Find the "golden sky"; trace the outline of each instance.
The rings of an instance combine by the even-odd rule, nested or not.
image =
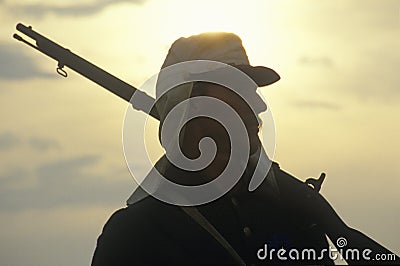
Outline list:
[[[230,1],[92,0],[68,1],[30,0],[0,0],[0,118],[0,255],[2,262],[8,265],[83,265],[89,263],[99,233],[112,211],[124,206],[126,199],[136,186],[126,167],[122,150],[122,123],[127,103],[68,69],[69,76],[66,80],[55,73],[56,62],[12,39],[16,23],[22,22],[136,87],[158,71],[170,45],[177,38],[207,31],[231,31],[241,36],[252,64],[270,66],[282,76],[276,84],[261,89],[274,115],[277,142],[275,158],[282,168],[304,180],[323,171],[328,175],[321,191],[348,225],[360,230],[398,254],[400,250],[399,164],[400,106],[400,1],[333,1]]]

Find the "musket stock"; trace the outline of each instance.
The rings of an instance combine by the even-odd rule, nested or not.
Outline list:
[[[45,54],[58,62],[57,73],[67,78],[67,74],[63,67],[66,66],[85,77],[105,88],[116,95],[125,100],[132,103],[133,107],[138,110],[144,111],[159,120],[159,115],[153,106],[155,101],[152,97],[114,76],[65,48],[36,32],[30,26],[28,27],[20,23],[18,23],[16,27],[17,30],[34,40],[36,45],[33,44],[27,41],[17,34],[14,34],[13,37],[18,40]],[[134,96],[131,102],[133,94]]]

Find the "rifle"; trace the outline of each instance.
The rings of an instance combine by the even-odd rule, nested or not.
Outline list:
[[[128,102],[131,102],[134,108],[145,112],[149,114],[153,117],[159,120],[159,115],[155,108],[151,108],[154,104],[155,100],[150,96],[109,73],[86,60],[67,49],[61,46],[33,30],[31,26],[26,26],[20,23],[18,23],[16,27],[17,30],[34,40],[35,44],[27,41],[17,34],[12,35],[14,38],[24,43],[50,57],[58,62],[57,68],[56,69],[57,73],[64,77],[68,76],[66,71],[62,68],[66,66],[108,90]],[[134,99],[131,99],[135,93]]]

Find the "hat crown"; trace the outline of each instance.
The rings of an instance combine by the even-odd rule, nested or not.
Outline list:
[[[245,50],[242,44],[242,40],[236,35],[232,33],[222,32],[210,32],[186,37],[180,38],[173,43],[161,68],[163,68],[182,62],[194,60],[211,60],[233,65],[249,65],[249,61]]]

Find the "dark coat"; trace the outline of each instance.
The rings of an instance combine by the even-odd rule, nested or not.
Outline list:
[[[312,264],[332,264],[332,260],[325,256],[322,260],[290,261],[279,261],[274,253],[272,258],[267,257],[264,261],[257,258],[257,251],[267,245],[269,250],[273,249],[277,250],[283,247],[288,250],[295,248],[300,251],[305,248],[312,248],[316,250],[317,257],[321,250],[328,247],[324,230],[315,217],[297,198],[308,201],[313,200],[305,194],[313,191],[307,185],[281,170],[278,165],[274,163],[271,169],[274,171],[279,189],[279,196],[275,195],[262,186],[253,192],[248,192],[246,178],[242,178],[238,183],[235,188],[222,197],[210,203],[198,207],[198,209],[230,244],[240,256],[247,265],[256,264]],[[98,240],[97,247],[93,258],[92,265],[192,265],[200,264],[231,265],[236,263],[223,246],[179,207],[162,202],[149,196],[136,203],[114,213],[104,227],[103,231]]]

